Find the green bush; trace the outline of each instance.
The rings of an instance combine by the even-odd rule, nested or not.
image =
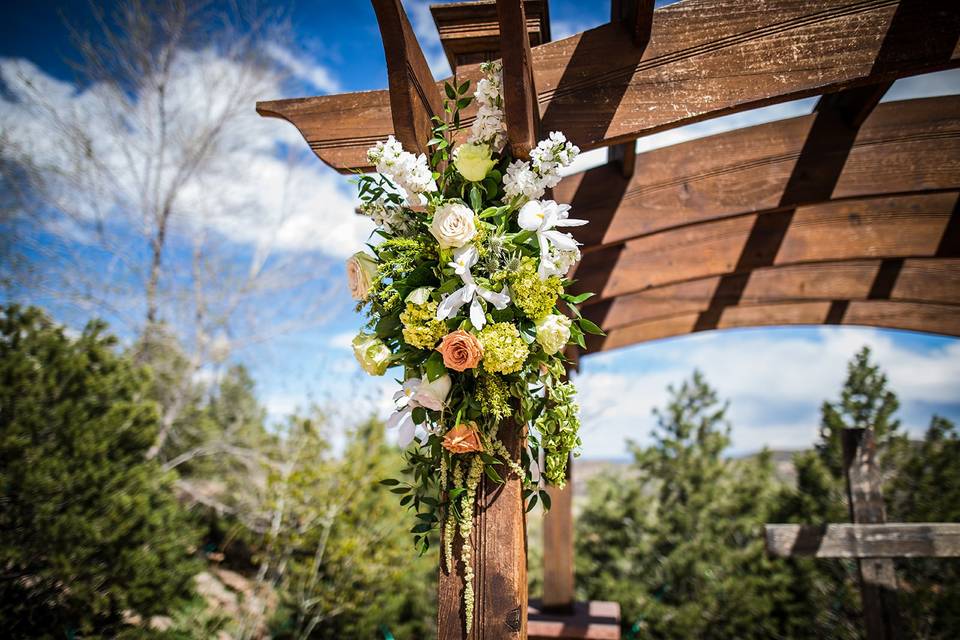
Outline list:
[[[174,476],[143,457],[159,427],[156,405],[145,399],[150,375],[116,353],[115,339],[104,335],[104,323],[93,322],[75,339],[51,323],[40,310],[9,307],[0,310],[0,568],[0,625],[8,637],[68,637],[113,636],[130,629],[123,623],[125,613],[146,617],[166,613],[184,604],[191,594],[191,580],[199,566],[189,557],[197,542],[196,532],[172,493]]]

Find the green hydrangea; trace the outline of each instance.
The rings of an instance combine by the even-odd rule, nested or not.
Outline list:
[[[537,273],[537,266],[535,260],[530,257],[523,257],[520,262],[519,268],[507,274],[515,303],[527,317],[533,320],[538,320],[548,315],[553,310],[559,296],[563,292],[562,279],[557,276],[552,276],[543,281]]]
[[[405,310],[400,314],[400,320],[403,325],[402,335],[406,343],[420,349],[431,349],[446,333],[446,326],[444,322],[437,319],[438,302],[429,301],[424,304],[407,303]]]
[[[509,391],[507,383],[501,376],[493,374],[484,374],[479,379],[477,387],[477,398],[481,406],[481,410],[484,415],[496,420],[500,420],[510,415],[509,398]]]
[[[516,326],[507,322],[488,324],[479,333],[478,338],[483,348],[483,367],[487,372],[508,374],[520,371],[528,354],[528,346],[521,337]]]
[[[381,316],[390,314],[402,304],[401,298],[394,285],[412,273],[417,266],[425,261],[437,259],[436,245],[431,246],[422,239],[395,237],[384,241],[376,248],[379,261],[376,275],[371,285],[369,299],[381,306]]]
[[[569,454],[582,444],[579,435],[580,422],[578,417],[579,407],[574,401],[576,390],[573,384],[566,382],[558,384],[550,390],[546,408],[536,420],[535,426],[540,435],[540,440],[545,456],[545,464],[544,475],[549,482],[561,488],[565,485],[566,468]]]

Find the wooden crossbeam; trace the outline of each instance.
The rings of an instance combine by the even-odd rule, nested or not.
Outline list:
[[[744,265],[741,256],[748,241],[752,241],[750,249],[761,257],[756,262],[779,266],[808,263],[883,258],[936,257],[940,243],[956,214],[958,192],[943,192],[898,196],[844,200],[797,208],[782,238],[778,227],[771,226],[769,245],[765,237],[755,238],[757,219],[769,218],[776,214],[751,214],[682,227],[640,238],[585,255],[575,272],[576,281],[572,291],[594,291],[597,302],[654,287],[720,275],[746,276],[753,270],[767,265]]]
[[[442,116],[442,100],[433,77],[400,0],[373,0],[384,47],[388,74],[390,103],[394,134],[407,150],[427,154],[426,142],[431,138],[431,117]]]
[[[496,4],[501,37],[501,49],[503,68],[503,98],[508,140],[513,157],[526,159],[537,143],[539,136],[540,112],[537,104],[531,57],[531,49],[527,31],[523,0],[497,0]]]
[[[905,303],[956,305],[960,313],[960,258],[933,258],[902,259],[896,285],[881,298],[873,297],[873,283],[888,261],[875,259],[809,263],[761,268],[754,271],[738,304],[731,300],[729,306],[771,305],[804,302],[888,300]],[[719,275],[655,287],[611,299],[607,303],[586,307],[583,311],[586,317],[608,331],[634,324],[701,312],[708,306],[720,280]]]
[[[956,305],[875,301],[863,301],[851,301],[841,323],[846,326],[863,326],[898,329],[960,337],[960,314]],[[725,309],[716,328],[720,330],[750,327],[807,325],[822,325],[826,323],[832,301],[806,301],[768,304],[731,306]],[[587,353],[605,351],[660,339],[691,334],[694,330],[699,313],[685,313],[632,324],[608,331],[605,337],[590,336],[587,340]]]
[[[637,47],[644,47],[651,39],[655,0],[611,0],[611,22],[618,23],[627,30]]]
[[[749,213],[777,211],[816,116],[810,115],[754,126],[646,152],[636,156],[637,173],[626,183],[614,166],[603,166],[566,178],[553,190],[557,201],[572,203],[577,215],[592,222],[573,231],[587,252],[634,238],[692,224]],[[828,200],[960,188],[960,96],[951,96],[881,104],[861,127]],[[799,205],[818,203],[812,193],[799,195]]]
[[[643,135],[721,115],[804,97],[959,66],[960,54],[957,39],[960,10],[954,0],[930,0],[920,3],[905,0],[772,0],[762,3],[745,3],[738,0],[687,0],[655,10],[656,33],[642,53],[621,25],[607,24],[569,38],[532,48],[531,63],[544,130],[561,130],[584,150],[632,141]],[[383,139],[391,133],[390,102],[385,92],[364,93],[259,103],[260,114],[288,119],[297,126],[320,158],[342,172],[365,167],[369,140]],[[458,69],[458,77],[477,76],[468,66]],[[352,119],[347,125],[340,121],[346,115]]]
[[[775,557],[791,557],[806,556],[820,558],[883,558],[960,557],[960,523],[889,523],[885,524],[831,524],[823,525],[765,524],[766,545],[767,553]]]

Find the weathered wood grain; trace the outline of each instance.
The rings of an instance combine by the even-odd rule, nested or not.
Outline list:
[[[823,525],[767,524],[765,528],[767,553],[776,557],[810,556],[820,558],[887,558],[960,557],[960,523],[888,523],[884,524],[831,524]]]
[[[467,635],[462,606],[463,589],[462,567],[453,573],[441,564],[438,582],[438,637],[451,640],[468,639],[513,640],[526,638],[528,607],[526,549],[526,524],[521,479],[507,469],[499,469],[506,482],[500,486],[485,476],[481,482],[474,518],[472,539],[473,545],[472,563],[475,574],[475,615],[471,633]],[[499,425],[499,435],[510,454],[518,461],[525,442],[525,427],[508,418]],[[455,557],[459,557],[459,541],[455,546]]]
[[[785,234],[781,237],[777,227],[755,234],[755,226],[776,214],[750,214],[673,229],[586,254],[574,272],[577,282],[571,289],[576,292],[591,291],[598,293],[590,303],[659,286],[718,275],[748,273],[752,267],[742,259],[745,250],[759,263],[780,265],[873,258],[935,257],[953,216],[959,198],[956,192],[839,201],[799,208],[790,214]]]
[[[435,81],[404,10],[400,0],[372,0],[383,41],[388,73],[390,104],[395,138],[410,152],[427,153],[426,141],[430,139],[432,127],[431,117],[443,115],[441,96],[437,90]]]
[[[871,524],[880,525],[886,522],[885,508],[881,488],[882,482],[881,475],[876,459],[876,443],[873,428],[844,428],[841,439],[847,488],[848,503],[851,521],[855,524]],[[897,578],[893,561],[889,558],[868,558],[858,560],[863,608],[867,640],[891,640],[903,637],[897,601]]]
[[[915,2],[908,0],[771,0],[761,3],[732,0],[687,0],[655,10],[650,43],[641,51],[620,24],[610,24],[531,49],[533,69],[543,131],[561,130],[584,150],[625,142],[643,135],[721,115],[859,85],[880,83],[905,76],[954,67],[960,64],[957,36],[960,13],[954,0]],[[283,117],[299,128],[320,158],[341,172],[366,166],[365,152],[370,139],[383,139],[391,133],[388,96],[382,93],[363,96],[366,108],[351,110],[353,136],[338,121],[345,107],[362,98],[342,96],[260,103],[261,114]],[[458,76],[471,73],[467,64],[458,68]]]
[[[619,22],[631,37],[637,47],[645,47],[649,41],[652,31],[655,4],[654,0],[611,0],[611,23]]]
[[[531,58],[531,49],[527,31],[523,0],[496,0],[501,37],[501,49],[503,69],[503,99],[508,141],[513,157],[526,159],[537,143],[539,136],[540,114],[537,105]]]
[[[816,116],[810,115],[741,129],[638,154],[632,179],[625,180],[614,166],[603,166],[565,178],[553,191],[556,201],[571,203],[577,216],[592,222],[573,231],[587,253],[604,246],[677,227],[738,215],[779,210]],[[828,200],[960,188],[960,96],[951,96],[880,104],[859,130]],[[801,195],[794,205],[816,204],[822,197],[812,192]],[[826,165],[839,150],[820,158]]]

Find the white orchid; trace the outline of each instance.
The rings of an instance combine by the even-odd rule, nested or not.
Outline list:
[[[397,406],[396,412],[391,416],[386,424],[387,428],[399,427],[398,443],[401,448],[406,448],[414,439],[416,428],[412,415],[413,410],[418,407],[438,411],[442,409],[453,382],[448,375],[444,375],[431,382],[425,379],[413,378],[404,382],[402,389],[395,394],[393,399]]]
[[[448,263],[460,277],[463,282],[464,286],[443,299],[438,307],[437,318],[443,320],[456,315],[465,304],[470,304],[469,315],[471,322],[476,329],[481,329],[486,323],[485,315],[479,300],[481,298],[501,310],[506,308],[510,302],[510,298],[506,291],[494,292],[476,284],[470,270],[477,262],[479,257],[476,247],[472,245],[467,245],[454,251],[454,261]]]
[[[562,233],[556,230],[557,227],[572,227],[587,224],[586,220],[568,218],[570,205],[559,205],[554,201],[531,200],[522,206],[518,215],[518,223],[521,228],[536,234],[540,250],[540,265],[537,273],[544,279],[552,275],[559,275],[563,265],[570,261],[565,257],[579,254],[578,243],[569,233]],[[551,250],[556,249],[565,259],[557,259]]]

